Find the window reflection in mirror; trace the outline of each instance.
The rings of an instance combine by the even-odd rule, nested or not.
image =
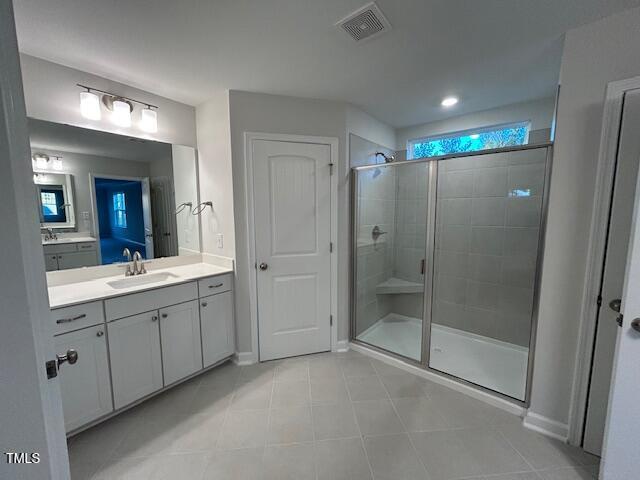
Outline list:
[[[126,262],[123,252],[126,247],[132,254],[137,251],[146,259],[200,253],[200,218],[192,213],[192,207],[178,208],[185,204],[195,206],[200,202],[197,181],[197,160],[194,148],[48,122],[29,118],[31,148],[34,156],[34,183],[38,201],[40,226],[43,233],[43,247],[48,270]],[[49,158],[56,159],[56,163],[42,161]]]

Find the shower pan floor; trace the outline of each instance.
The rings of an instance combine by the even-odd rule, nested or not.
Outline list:
[[[430,358],[430,368],[443,372],[521,400],[525,395],[528,355],[528,348],[436,324],[432,324]],[[391,313],[379,321],[356,338],[361,341],[416,360],[420,359],[422,331],[422,321],[418,319]]]

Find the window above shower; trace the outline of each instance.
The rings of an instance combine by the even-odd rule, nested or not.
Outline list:
[[[408,141],[407,150],[409,159],[414,159],[459,153],[480,151],[490,149],[526,145],[529,141],[529,133],[531,126],[531,122],[527,121],[505,124],[454,132],[441,135],[413,139]]]

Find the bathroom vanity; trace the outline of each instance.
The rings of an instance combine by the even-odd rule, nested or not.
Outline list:
[[[233,284],[232,269],[204,263],[193,263],[151,270],[147,274],[129,277],[122,275],[94,278],[48,287],[57,353],[77,350],[77,363],[59,370],[66,430],[69,435],[101,419],[108,417],[206,370],[231,357],[235,350],[233,308]]]

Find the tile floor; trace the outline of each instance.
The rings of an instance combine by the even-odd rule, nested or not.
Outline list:
[[[69,448],[73,480],[87,479],[306,480],[446,480],[450,479],[499,480],[584,480],[596,478],[598,459],[574,448],[524,429],[518,418],[473,399],[355,352],[340,354],[321,354],[244,367],[227,363],[108,421],[70,439]]]

